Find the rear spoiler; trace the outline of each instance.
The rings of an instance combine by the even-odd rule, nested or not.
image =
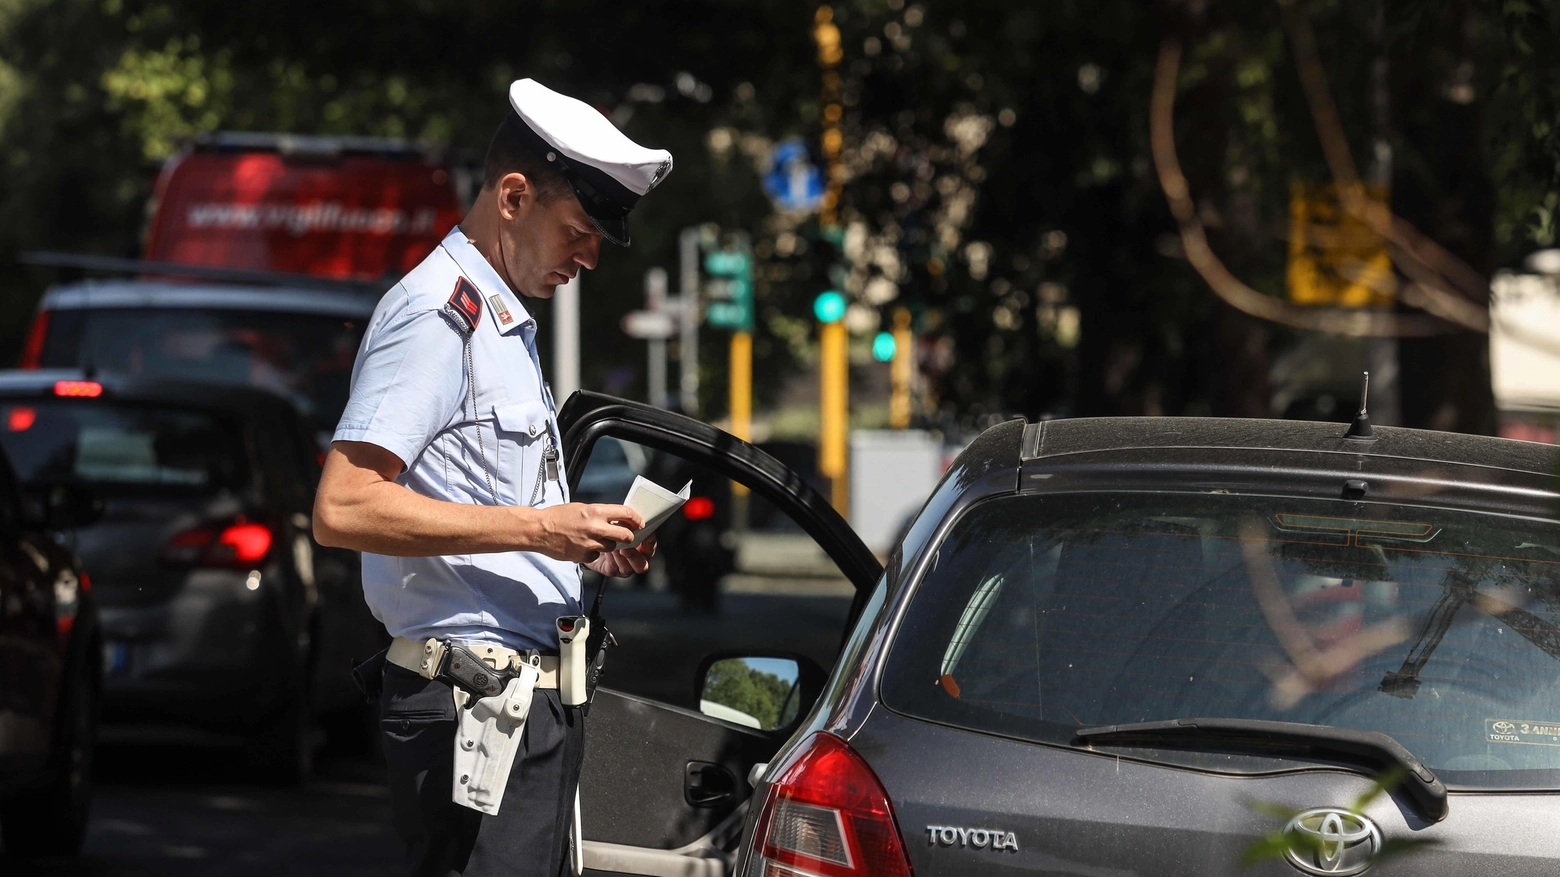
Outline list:
[[[144,260],[53,251],[29,251],[18,254],[17,260],[22,264],[113,276],[165,276],[183,277],[238,285],[305,288],[380,295],[394,283],[394,277],[379,281],[327,278],[301,274]]]

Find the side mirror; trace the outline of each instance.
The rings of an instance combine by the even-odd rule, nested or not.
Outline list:
[[[99,495],[79,485],[67,483],[32,485],[23,490],[23,521],[29,526],[58,530],[72,529],[90,525],[100,519],[104,510],[104,503]]]
[[[826,673],[813,661],[801,655],[708,655],[701,664],[697,690],[699,711],[708,716],[763,731],[775,731],[791,727],[812,704],[821,690]]]

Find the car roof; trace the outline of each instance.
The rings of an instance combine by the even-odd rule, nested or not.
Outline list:
[[[1262,419],[1154,417],[1101,417],[1045,421],[1027,425],[1018,452],[1018,462],[1045,460],[1086,453],[1177,448],[1219,450],[1238,449],[1333,453],[1480,466],[1551,476],[1560,471],[1560,446],[1486,436],[1382,426],[1375,427],[1373,439],[1345,438],[1348,424]]]
[[[40,310],[81,310],[93,308],[199,308],[278,312],[364,319],[371,316],[381,294],[281,286],[267,287],[219,284],[199,284],[149,280],[84,280],[50,287],[39,304]]]
[[[0,397],[55,397],[55,384],[59,381],[93,381],[102,385],[104,399],[175,405],[225,413],[247,418],[287,416],[286,412],[297,410],[284,397],[253,386],[162,378],[141,377],[109,372],[88,373],[79,369],[56,369],[22,370],[0,370]],[[295,412],[294,419],[303,417]]]

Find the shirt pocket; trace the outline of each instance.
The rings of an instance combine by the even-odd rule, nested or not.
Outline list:
[[[544,497],[545,485],[539,486],[538,479],[545,479],[544,452],[551,442],[549,409],[543,400],[532,400],[507,402],[494,405],[492,410],[498,433],[500,458],[505,462],[504,470],[513,478],[511,495],[517,504],[538,505]]]

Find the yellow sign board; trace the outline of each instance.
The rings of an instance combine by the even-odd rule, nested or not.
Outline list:
[[[1361,219],[1344,211],[1335,186],[1295,183],[1292,188],[1287,283],[1289,301],[1303,305],[1354,308],[1382,307],[1391,305],[1395,286],[1392,263],[1383,239]],[[1366,198],[1385,205],[1388,190],[1382,184],[1365,185]]]

